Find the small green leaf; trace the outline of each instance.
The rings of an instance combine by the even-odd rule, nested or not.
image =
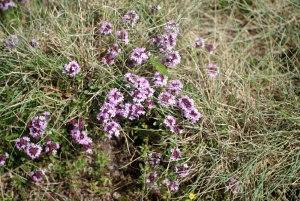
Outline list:
[[[21,136],[19,135],[21,134],[15,133],[12,134],[8,136],[5,136],[5,140],[10,140],[15,139]]]
[[[168,76],[170,79],[170,75],[167,70],[165,66],[157,61],[153,56],[150,56],[150,60],[152,65],[156,68],[157,71],[164,75]]]

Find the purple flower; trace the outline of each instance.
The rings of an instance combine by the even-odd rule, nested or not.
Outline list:
[[[32,159],[35,159],[36,158],[41,154],[42,148],[41,146],[33,143],[29,143],[26,148],[26,152],[28,156]]]
[[[23,4],[27,3],[26,2],[26,0],[19,0],[17,1]]]
[[[166,66],[174,67],[177,66],[180,62],[181,57],[180,56],[178,52],[179,51],[170,51],[172,52],[167,52],[165,55],[165,59],[164,57],[163,61]]]
[[[173,182],[172,182],[168,179],[166,182],[167,187],[172,191],[176,191],[174,192],[178,191],[179,187],[179,182],[180,181],[176,180]]]
[[[170,130],[172,130],[170,131],[176,133],[177,134],[181,134],[182,132],[181,128],[180,130],[178,126],[173,126],[173,128],[172,126]]]
[[[148,88],[150,87],[150,83],[149,82],[146,78],[142,77],[138,77],[140,78],[137,78],[134,84],[134,87],[137,89],[143,89]]]
[[[92,152],[92,145],[90,142],[89,144],[83,145],[85,147],[86,151],[86,153],[91,154],[92,154],[93,150]]]
[[[190,119],[193,124],[197,122],[200,118],[201,117],[201,113],[199,113],[199,111],[195,108],[190,109],[192,110],[185,110],[184,112],[184,116],[189,119]]]
[[[46,117],[48,117],[50,114],[50,112],[45,112],[42,114]]]
[[[15,3],[11,0],[0,0],[0,7],[4,12],[6,10],[10,7],[14,7],[15,5]]]
[[[21,151],[22,150],[26,148],[28,143],[30,142],[30,139],[27,137],[25,136],[21,138],[17,138],[15,141],[17,149]]]
[[[37,182],[41,181],[43,176],[45,175],[45,171],[43,170],[38,170],[35,172],[32,171],[31,174],[33,181]]]
[[[162,74],[158,72],[157,71],[154,75],[154,76],[152,80],[154,84],[157,88],[159,87],[166,86],[167,84],[168,77],[167,76]]]
[[[46,144],[45,151],[48,152],[52,152],[52,154],[56,154],[57,153],[57,149],[61,148],[60,147],[59,143],[52,143],[51,141],[47,141]]]
[[[172,80],[170,84],[169,82],[168,88],[168,92],[170,93],[175,92],[176,95],[180,94],[181,90],[183,87],[183,85],[180,80]]]
[[[118,104],[124,100],[124,97],[122,93],[117,90],[119,89],[115,88],[113,89],[108,93],[108,97],[109,103],[114,104],[112,105],[116,105]]]
[[[148,109],[152,109],[154,106],[153,102],[150,100],[145,100],[145,105]]]
[[[182,154],[180,150],[181,149],[175,148],[173,149],[171,149],[171,155],[170,160],[172,161],[176,161],[180,160],[180,158]]]
[[[29,43],[30,47],[31,52],[32,51],[37,48],[40,47],[40,43],[34,39],[31,39]]]
[[[142,64],[142,62],[149,58],[150,54],[150,52],[147,52],[145,48],[141,47],[143,48],[135,48],[131,54],[131,55],[130,59],[136,63],[134,65],[136,66]]]
[[[152,152],[154,153],[149,153],[148,156],[149,164],[153,165],[161,163],[160,162],[160,160],[162,155],[160,153]]]
[[[152,14],[153,14],[159,11],[160,9],[161,11],[161,6],[159,5],[155,6],[149,6],[149,9]]]
[[[116,34],[118,38],[118,40],[125,43],[126,44],[128,44],[129,41],[128,36],[128,32],[125,30],[119,30],[121,31],[117,31]]]
[[[132,92],[131,92],[130,96],[131,95],[133,102],[138,103],[140,103],[144,101],[148,98],[147,93],[148,92],[143,89],[138,89],[136,90]],[[154,92],[154,91],[155,90],[151,91]]]
[[[126,81],[132,84],[135,84],[136,80],[140,77],[135,74],[129,72],[124,75],[125,81]]]
[[[213,54],[213,52],[216,48],[216,45],[212,44],[209,44],[205,45],[206,50],[209,51],[210,54]]]
[[[216,64],[210,63],[209,62],[208,67],[206,71],[208,76],[212,77],[216,77],[219,73],[219,69]]]
[[[113,46],[109,48],[107,52],[110,58],[116,58],[121,51],[121,48],[117,45],[119,44],[114,44]]]
[[[140,115],[144,115],[147,113],[142,109],[144,108],[143,105],[142,105],[138,103],[139,104],[136,104],[132,105],[131,111],[131,115],[128,117],[131,121],[132,120],[136,118],[139,118]]]
[[[135,11],[131,10],[132,11],[128,11],[122,18],[123,21],[128,24],[132,27],[134,26],[139,18],[139,17]]]
[[[175,33],[177,35],[179,32],[179,25],[177,23],[173,21],[169,21],[163,28],[163,31],[165,34],[170,33]]]
[[[18,39],[17,35],[12,34],[8,36],[5,41],[5,45],[7,49],[11,50],[17,46],[19,42],[19,37]],[[0,8],[1,6],[1,1],[0,3]]]
[[[7,157],[8,159],[9,154],[7,153],[3,154],[1,154],[0,157],[0,166],[3,166],[5,164]]]
[[[112,134],[113,134],[118,137],[120,134],[120,126],[117,122],[113,121],[109,122],[108,121],[105,125],[103,130],[106,132],[108,132],[107,138],[108,137],[110,140],[112,136]]]
[[[168,92],[161,92],[158,97],[158,102],[162,107],[166,108],[170,105],[172,105],[176,104],[175,96],[171,94]]]
[[[38,130],[42,131],[45,130],[46,126],[47,127],[46,117],[44,116],[39,116],[35,117],[32,121],[32,125],[31,123],[32,127],[33,127]]]
[[[150,174],[148,178],[146,179],[146,183],[153,183],[157,177],[157,173],[155,171],[154,173]]]
[[[230,180],[225,186],[225,191],[230,191],[234,194],[237,194],[240,190],[241,188],[238,184],[237,180],[233,179],[235,178],[230,178]]]
[[[167,50],[171,51],[175,46],[177,42],[177,34],[173,33],[167,33],[169,34],[164,34],[161,36],[155,36],[150,40],[150,44],[155,45],[158,47],[160,52],[164,52],[162,51]]]
[[[106,57],[104,57],[101,61],[103,64],[112,65],[114,64],[114,60],[115,58],[108,56]]]
[[[69,77],[73,77],[81,71],[81,69],[76,61],[72,60],[74,61],[71,61],[68,65],[67,63],[64,67],[63,73],[65,74],[67,73],[71,76]]]
[[[176,122],[175,118],[173,116],[167,115],[164,121],[163,122],[167,127],[172,128],[174,125],[175,127]]]
[[[103,106],[100,108],[100,112],[97,116],[97,119],[101,121],[106,122],[111,118],[116,116],[117,112],[117,109],[115,104],[105,102]]]
[[[188,166],[189,165],[185,164],[178,167],[175,167],[174,171],[179,174],[179,177],[184,178],[189,174]]]
[[[112,27],[113,27],[111,23],[109,22],[104,22],[101,26],[99,31],[100,31],[101,34],[107,35],[111,33],[112,31]]]
[[[201,47],[204,48],[205,47],[205,43],[204,39],[200,38],[196,38],[195,40],[196,42],[192,45],[196,48],[197,48]]]
[[[194,108],[194,100],[190,98],[187,96],[183,96],[180,98],[179,99],[177,103],[180,108],[185,111],[189,111]]]

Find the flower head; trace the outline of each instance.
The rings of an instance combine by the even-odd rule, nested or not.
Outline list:
[[[167,76],[162,74],[158,72],[155,72],[154,77],[153,76],[152,80],[154,84],[157,88],[159,87],[166,86],[167,84],[168,77]]]
[[[159,11],[160,9],[161,11],[161,6],[159,5],[155,6],[149,6],[149,9],[152,14],[153,14]]]
[[[111,103],[109,102],[108,104],[106,101],[100,109],[100,113],[97,115],[97,119],[103,121],[103,122],[107,122],[110,118],[115,117],[117,113],[117,108],[115,103]]]
[[[30,142],[30,139],[27,137],[25,136],[21,138],[17,138],[15,141],[17,149],[21,151],[22,150],[26,148],[28,143]]]
[[[7,153],[3,154],[0,154],[0,166],[3,166],[5,164],[7,157],[8,159],[9,154]]]
[[[177,35],[179,32],[179,26],[176,22],[172,21],[169,21],[163,28],[163,32],[166,33],[175,33]]]
[[[141,47],[143,48],[135,48],[131,54],[131,55],[130,59],[134,61],[136,63],[133,65],[137,66],[141,64],[142,64],[142,62],[148,59],[150,55],[150,52],[147,52],[145,48]]]
[[[118,137],[120,134],[120,126],[117,122],[113,121],[109,122],[108,121],[105,125],[103,130],[106,132],[108,132],[107,138],[108,137],[110,140],[113,134]]]
[[[195,40],[196,42],[192,45],[197,48],[201,47],[204,48],[205,46],[205,42],[203,38],[196,38]]]
[[[14,7],[15,5],[15,3],[11,0],[0,0],[0,7],[4,12],[6,10],[10,7]]]
[[[153,183],[157,177],[157,173],[155,171],[154,173],[150,174],[146,180],[147,183]]]
[[[181,58],[178,52],[179,51],[169,51],[171,52],[167,52],[165,55],[165,59],[164,57],[163,61],[166,66],[174,67],[177,66],[180,62]]]
[[[173,116],[167,115],[164,121],[164,123],[167,127],[172,128],[174,125],[175,127],[176,122],[175,118]]]
[[[71,61],[70,63],[65,65],[64,68],[63,73],[65,74],[67,73],[71,76],[69,77],[73,77],[81,71],[81,69],[76,61]]]
[[[32,51],[36,49],[36,48],[40,47],[40,43],[36,40],[35,39],[31,39],[29,42],[31,52]]]
[[[160,162],[160,160],[162,155],[159,153],[153,152],[148,154],[148,158],[149,164],[153,165],[161,163]]]
[[[113,27],[111,23],[109,22],[104,22],[101,26],[99,31],[101,31],[99,32],[105,35],[107,35],[111,33],[112,31],[112,27]]]
[[[45,171],[43,170],[39,170],[35,171],[36,172],[32,171],[31,174],[33,181],[37,182],[41,181],[43,176],[45,175]]]
[[[113,89],[108,93],[108,97],[109,103],[114,104],[112,105],[116,105],[118,104],[124,100],[124,97],[122,93],[117,90],[119,89],[115,88]]]
[[[19,42],[19,37],[18,39],[17,35],[12,34],[8,36],[5,41],[5,45],[8,50],[11,50],[17,46]],[[1,1],[0,3],[0,8],[1,6]]]
[[[176,180],[173,182],[168,179],[166,182],[167,187],[172,191],[176,191],[174,192],[178,191],[179,187],[179,182],[180,181]]]
[[[119,30],[121,31],[117,31],[116,34],[118,38],[118,40],[121,42],[125,42],[123,43],[128,44],[129,41],[128,36],[128,32],[125,30]]]
[[[185,95],[178,99],[177,103],[180,108],[185,111],[189,111],[194,108],[194,100]]]
[[[170,93],[174,92],[176,95],[180,94],[181,90],[183,87],[183,85],[180,80],[172,80],[168,85],[168,92]]]
[[[176,104],[175,96],[171,94],[168,92],[161,92],[158,97],[158,102],[161,106],[165,108],[169,107],[169,105],[173,105]]]
[[[219,69],[216,64],[210,63],[209,62],[208,67],[206,71],[207,75],[211,77],[216,77],[219,73]]]
[[[172,161],[176,161],[180,160],[180,158],[182,155],[181,151],[179,150],[181,149],[175,148],[173,149],[171,149],[171,156],[170,160]]]
[[[216,49],[216,45],[212,44],[208,44],[206,45],[205,46],[206,50],[211,54],[213,54],[215,49]]]
[[[189,174],[188,166],[189,165],[185,164],[178,167],[175,167],[174,171],[179,174],[179,177],[184,178]]]
[[[233,194],[237,194],[240,190],[241,188],[238,184],[237,180],[233,178],[230,178],[230,181],[226,183],[225,187],[225,191],[231,191]]]
[[[132,10],[130,11],[128,11],[122,18],[123,21],[128,24],[132,27],[134,27],[134,26],[139,18],[138,14],[134,11]]]
[[[48,152],[52,152],[52,154],[56,154],[57,153],[57,149],[61,148],[60,147],[59,143],[54,143],[49,140],[49,141],[46,142],[46,144],[45,151]]]
[[[28,156],[32,159],[35,159],[36,158],[41,154],[42,148],[41,146],[33,143],[29,143],[26,148],[26,152]]]

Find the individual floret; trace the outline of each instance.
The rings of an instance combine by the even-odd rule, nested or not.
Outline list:
[[[70,63],[65,65],[64,68],[63,73],[65,74],[69,74],[71,78],[72,77],[73,77],[81,71],[81,68],[80,67],[76,61],[71,61]]]
[[[162,155],[160,153],[152,152],[154,153],[150,153],[149,152],[148,157],[149,164],[153,165],[161,163],[160,162],[160,160]]]
[[[225,191],[231,191],[233,194],[237,194],[240,190],[241,188],[238,184],[237,180],[233,178],[230,178],[230,181],[226,183],[225,187]]]
[[[211,54],[213,54],[215,49],[216,49],[216,45],[212,44],[208,44],[206,45],[205,46],[206,50]]]
[[[159,5],[155,6],[149,6],[150,13],[153,14],[159,11],[160,9],[161,11],[161,6]]]

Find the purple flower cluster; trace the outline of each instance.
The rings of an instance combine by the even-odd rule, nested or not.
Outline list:
[[[123,43],[128,44],[129,41],[128,36],[128,32],[125,30],[120,30],[116,32],[116,34],[118,38],[118,40],[121,42],[125,42]]]
[[[179,182],[180,181],[176,180],[173,182],[168,179],[166,182],[167,187],[172,191],[173,191],[177,192],[179,188]]]
[[[177,103],[180,108],[184,111],[184,114],[185,118],[190,119],[192,123],[196,123],[199,119],[201,116],[201,115],[198,110],[198,109],[194,107],[194,100],[190,98],[187,96],[182,96],[182,97],[178,99]]]
[[[152,183],[156,180],[157,176],[157,173],[155,172],[151,174],[150,174],[146,180],[146,183]]]
[[[41,181],[43,176],[45,175],[45,171],[43,170],[39,170],[35,171],[36,172],[32,171],[31,174],[33,181],[37,182]]]
[[[170,128],[171,132],[172,132],[179,134],[183,132],[178,128],[180,127],[176,126],[176,122],[175,118],[169,115],[167,115],[164,121],[164,123],[166,127]]]
[[[177,42],[177,38],[179,31],[178,24],[173,21],[170,21],[164,26],[162,35],[157,35],[153,37],[150,41],[150,44],[154,45],[158,47],[160,52],[166,51],[164,50],[170,51],[174,48]]]
[[[213,54],[215,49],[216,49],[216,45],[214,44],[206,44],[203,38],[196,38],[195,41],[196,42],[192,44],[193,47],[198,48],[204,48],[211,54]]]
[[[7,157],[8,159],[9,154],[7,153],[3,154],[0,154],[0,166],[3,166],[5,164]]]
[[[188,166],[189,165],[185,164],[178,167],[176,167],[175,166],[174,171],[179,174],[179,177],[184,178],[189,174],[189,171]]]
[[[118,55],[121,51],[121,48],[117,45],[119,44],[114,44],[113,46],[108,49],[106,57],[105,56],[102,60],[102,63],[105,64],[111,65],[114,64],[114,60]]]
[[[42,148],[40,145],[32,143],[28,143],[26,147],[26,153],[31,159],[35,159],[36,158],[41,154]]]
[[[134,66],[137,66],[142,64],[142,62],[148,59],[150,55],[150,52],[146,51],[146,49],[142,47],[143,48],[135,48],[131,54],[130,60],[134,62]]]
[[[45,132],[45,130],[47,126],[47,121],[46,116],[39,116],[35,117],[30,123],[29,121],[29,128],[30,132],[29,134],[33,137],[37,139],[39,139],[41,135],[43,135]]]
[[[162,74],[158,72],[157,71],[154,75],[153,79],[152,80],[156,88],[162,87],[167,85],[168,78],[167,76]]]
[[[164,58],[163,61],[163,62],[166,66],[173,67],[177,66],[180,62],[181,58],[178,51],[171,51],[166,53]]]
[[[70,75],[70,77],[73,77],[81,71],[81,69],[76,61],[71,61],[70,63],[65,65],[64,68],[63,73],[66,74],[66,73]]]
[[[100,31],[101,34],[107,35],[111,33],[112,33],[112,29],[113,27],[111,23],[109,22],[104,22],[101,26],[99,31]]]
[[[206,72],[208,76],[212,77],[216,77],[219,73],[219,69],[216,64],[210,63],[209,62],[208,67]]]
[[[148,161],[146,162],[152,165],[159,164],[161,159],[162,154],[161,156],[161,154],[156,152],[151,152],[153,153],[150,153],[146,156],[148,156]]]
[[[240,185],[239,187],[237,180],[233,178],[230,178],[230,180],[227,184],[226,182],[225,189],[225,191],[230,191],[234,194],[236,194],[240,191],[241,187]]]
[[[161,11],[161,6],[159,5],[155,6],[149,6],[149,10],[151,14],[153,14],[159,11],[160,9]]]
[[[33,51],[38,48],[40,47],[40,43],[36,40],[35,39],[31,39],[29,42],[29,46],[31,51]]]
[[[172,94],[168,92],[161,92],[158,97],[158,102],[162,107],[167,108],[171,105],[175,105],[176,103],[175,96]]]
[[[6,10],[10,7],[14,7],[15,5],[15,3],[11,0],[0,0],[0,7],[4,12]]]
[[[170,160],[173,161],[179,161],[182,155],[181,151],[179,150],[181,149],[175,148],[173,149],[171,149],[171,155]]]
[[[8,50],[12,50],[13,49],[17,46],[19,42],[19,37],[18,39],[17,35],[12,34],[8,36],[5,41],[5,45]],[[1,7],[1,3],[0,1],[0,5]]]
[[[132,10],[130,11],[128,11],[122,18],[123,21],[128,24],[132,27],[134,27],[134,26],[139,18],[138,14],[134,11]]]
[[[85,148],[87,153],[91,154],[92,152],[92,140],[91,138],[87,136],[87,132],[83,130],[84,128],[84,118],[82,117],[79,118],[79,124],[78,122],[77,124],[75,119],[71,120],[70,124],[71,123],[74,126],[72,130],[71,131],[71,135],[74,141],[75,139],[76,143],[81,145]]]

